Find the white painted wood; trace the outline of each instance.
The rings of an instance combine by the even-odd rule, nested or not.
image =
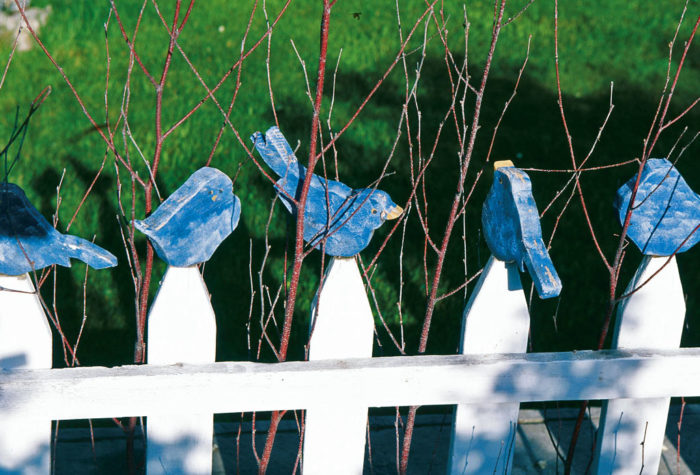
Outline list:
[[[222,362],[203,365],[152,365],[34,370],[0,371],[0,420],[10,413],[25,413],[55,419],[103,418],[153,414],[176,414],[203,411],[221,413],[302,409],[331,403],[338,398],[354,399],[357,405],[376,407],[453,404],[471,402],[476,404],[545,401],[574,401],[587,399],[646,398],[683,396],[692,397],[700,396],[700,348],[683,348],[675,350],[614,350],[549,353],[475,355],[441,355],[277,363]]]
[[[360,271],[354,258],[333,258],[326,271],[321,289],[312,304],[311,315],[311,332],[309,346],[309,362],[327,359],[367,358],[372,356],[374,324],[370,303],[366,294]]]
[[[52,367],[52,334],[45,314],[29,275],[11,276],[0,274],[0,369],[36,369]],[[50,470],[51,418],[44,415],[19,414],[5,413],[0,418],[0,473],[47,474]],[[0,389],[0,399],[10,399]]]
[[[374,324],[372,312],[355,258],[333,258],[326,271],[322,285],[312,305],[311,332],[309,347],[309,361],[329,359],[366,358],[372,356]],[[364,458],[368,407],[357,403],[351,394],[324,401],[319,405],[309,406],[305,418],[303,474],[362,474]],[[372,387],[365,387],[365,391],[371,391]]]
[[[527,304],[516,265],[500,261],[492,256],[487,263],[464,311],[461,347],[461,354],[512,353],[526,353],[530,319]],[[455,410],[448,473],[456,474],[511,473],[519,408],[519,402],[500,404],[458,404]]]
[[[148,321],[147,359],[149,364],[200,363],[211,363],[215,362],[216,342],[216,323],[208,292],[197,266],[183,268],[169,266],[149,312]],[[172,474],[195,474],[212,473],[213,413],[199,406],[200,394],[204,389],[193,386],[187,401],[181,401],[182,405],[169,413],[147,412],[147,468],[150,475],[163,473]],[[141,411],[131,415],[142,415]]]
[[[675,256],[662,268],[669,258],[645,256],[625,293],[630,293],[659,271],[648,283],[632,294],[620,304],[613,337],[613,348],[623,349],[640,348],[674,349],[680,346],[685,314],[685,304],[682,286]],[[618,399],[603,402],[595,466],[598,474],[658,474],[670,399],[669,397],[647,399]],[[646,384],[657,385],[659,380],[649,379]],[[686,377],[678,373],[679,378]]]

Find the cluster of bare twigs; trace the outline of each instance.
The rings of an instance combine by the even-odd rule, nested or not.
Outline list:
[[[699,102],[700,98],[696,99],[675,117],[669,118],[668,113],[681,72],[685,64],[688,52],[700,24],[700,15],[696,20],[690,36],[685,42],[681,56],[673,73],[673,54],[678,34],[686,14],[688,6],[686,2],[678,23],[675,34],[669,45],[669,53],[666,80],[648,133],[644,141],[635,182],[613,259],[609,259],[602,250],[587,207],[579,178],[580,172],[573,173],[575,187],[592,241],[609,274],[609,300],[604,320],[601,328],[597,349],[604,347],[613,315],[618,303],[630,294],[621,295],[618,289],[622,267],[625,255],[626,239],[642,174],[641,173],[647,161],[652,155],[662,133],[692,110]],[[569,149],[573,169],[578,170],[587,162],[594,150],[613,110],[613,88],[611,83],[610,108],[586,157],[578,164],[566,117],[559,70],[559,48],[558,1],[555,0],[554,30],[556,77],[560,111]],[[565,463],[565,474],[571,473],[573,459],[581,426],[588,404],[585,400],[578,415]],[[678,160],[689,145],[697,136],[697,132],[685,147],[673,158],[674,162]],[[667,264],[685,242],[684,240],[672,255],[668,257]],[[671,159],[676,145],[666,153]],[[645,285],[653,276],[641,284],[633,292]],[[686,132],[683,131],[676,144]]]
[[[489,44],[484,59],[476,60],[469,55],[470,21],[466,7],[463,14],[463,36],[457,49],[448,40],[450,19],[439,0],[425,0],[422,12],[407,22],[396,0],[397,40],[394,57],[345,121],[338,126],[333,110],[341,54],[336,61],[329,102],[328,42],[333,30],[333,10],[338,0],[321,0],[320,41],[315,76],[309,79],[306,64],[292,42],[304,73],[310,105],[307,167],[309,171],[338,179],[338,141],[359,118],[394,70],[402,71],[403,88],[394,140],[372,186],[376,187],[388,174],[390,164],[400,161],[398,168],[407,170],[403,217],[388,229],[373,256],[359,258],[367,288],[383,330],[399,354],[426,353],[437,304],[460,293],[465,301],[469,284],[480,274],[467,250],[467,214],[489,165],[501,122],[517,94],[530,54],[529,40],[509,98],[502,107],[483,150],[478,147],[477,136],[486,134],[482,122],[487,87],[502,31],[526,11],[532,0],[509,19],[506,15],[507,0],[495,0]],[[250,161],[270,183],[275,182],[253,154],[231,116],[240,93],[245,60],[256,50],[265,47],[270,110],[280,128],[270,67],[272,40],[277,26],[290,9],[290,0],[271,16],[265,1],[252,0],[237,59],[214,81],[206,81],[178,39],[191,20],[195,1],[176,0],[171,19],[163,14],[158,0],[144,0],[136,19],[125,19],[117,1],[112,0],[104,26],[106,59],[104,106],[102,111],[89,110],[70,71],[65,71],[30,25],[26,28],[70,89],[85,117],[106,144],[102,161],[66,229],[70,227],[106,166],[112,164],[115,177],[119,227],[133,283],[136,328],[134,362],[145,363],[145,326],[154,275],[154,250],[147,241],[144,246],[135,237],[133,221],[152,211],[163,198],[157,187],[167,140],[205,104],[213,104],[221,114],[222,124],[214,134],[207,159],[192,166],[210,165],[224,133],[232,133]],[[534,172],[563,173],[569,176],[542,211],[543,216],[558,209],[548,240],[550,247],[564,215],[577,195],[592,242],[609,275],[609,301],[597,347],[602,349],[620,295],[618,285],[625,254],[626,234],[632,210],[628,209],[613,257],[608,257],[595,230],[596,217],[589,211],[580,178],[583,174],[637,162],[640,171],[657,146],[661,135],[696,107],[700,98],[669,119],[670,104],[700,20],[696,23],[673,70],[675,36],[670,44],[666,83],[639,158],[587,168],[614,109],[612,83],[608,110],[584,158],[576,154],[567,119],[562,81],[559,73],[558,4],[555,0],[553,24],[558,105],[572,167],[565,169],[526,169]],[[303,242],[305,207],[312,175],[306,174],[299,196],[288,197],[295,206],[293,232],[284,255],[283,271],[274,285],[266,280],[271,245],[266,231],[262,260],[254,278],[252,240],[249,249],[250,309],[247,330],[249,351],[259,359],[264,351],[271,351],[279,362],[288,358],[303,266],[312,249]],[[412,228],[422,239],[422,274],[425,308],[416,349],[406,342],[404,328],[404,245]],[[426,128],[422,115],[422,80],[430,42],[440,43],[448,89],[440,123]],[[169,86],[173,58],[186,62],[193,81],[204,91],[180,117],[164,124],[166,95],[175,93]],[[153,143],[146,148],[131,129],[130,116],[132,84],[138,79],[147,81],[153,102]],[[398,249],[398,297],[387,311],[375,289],[377,270],[391,239]],[[168,40],[163,47],[160,67],[148,66],[142,54],[157,47],[138,40],[145,9],[154,9]],[[405,422],[397,408],[397,446],[401,424],[404,435],[397,456],[397,472],[407,473],[417,407],[410,407]],[[107,33],[116,27],[127,50],[127,75],[117,80],[111,76],[113,48]],[[267,471],[280,421],[286,411],[273,412],[262,453],[253,447],[260,474]],[[428,176],[437,167],[456,167],[447,189],[431,190]],[[453,193],[444,221],[431,217],[430,204],[433,193]],[[52,322],[63,339],[65,364],[78,364],[76,350],[81,336],[71,345],[61,331],[54,300]],[[464,280],[445,290],[445,267],[461,259]],[[266,30],[256,38],[250,38],[254,17],[264,15]],[[228,105],[217,99],[227,81],[234,84]],[[294,412],[301,436],[296,466],[300,466],[304,415]],[[447,132],[456,140],[449,146],[451,157],[440,156]],[[578,428],[566,459],[566,471],[570,472]],[[260,307],[259,327],[253,331],[253,307]],[[122,91],[117,105],[108,99],[112,90]],[[269,231],[277,203],[273,200],[266,226]],[[384,318],[396,308],[398,326]],[[37,277],[37,288],[41,287],[51,271]],[[323,257],[318,272],[321,281],[326,261]],[[127,427],[132,433],[137,419],[131,419]],[[0,82],[0,89],[12,59],[12,54]],[[582,406],[578,426],[585,415],[586,405]],[[18,0],[14,0],[23,16],[25,11]],[[689,144],[676,153],[676,161]],[[461,231],[462,245],[455,245]],[[251,341],[257,332],[257,348]],[[253,441],[255,437],[255,418],[253,414]],[[676,34],[686,14],[684,9]],[[39,95],[37,107],[46,95]],[[57,190],[57,211],[61,200]]]

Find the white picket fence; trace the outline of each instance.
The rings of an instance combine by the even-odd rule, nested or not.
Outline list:
[[[614,338],[616,350],[527,354],[529,315],[517,268],[490,258],[464,312],[461,355],[372,358],[374,320],[355,259],[335,259],[330,264],[314,306],[309,361],[268,364],[245,362],[214,362],[216,325],[207,290],[197,268],[169,268],[151,309],[148,322],[148,365],[111,368],[94,367],[51,369],[51,331],[28,276],[0,276],[0,398],[0,473],[50,473],[51,420],[147,416],[147,473],[211,473],[213,414],[290,409],[307,409],[302,464],[304,474],[360,474],[363,468],[368,408],[421,405],[456,405],[450,449],[450,474],[510,473],[513,451],[503,451],[514,439],[520,402],[604,399],[594,469],[598,474],[658,473],[670,396],[700,396],[700,348],[678,349],[685,315],[684,298],[675,258],[620,306]],[[627,291],[635,289],[661,268],[668,259],[645,257]]]

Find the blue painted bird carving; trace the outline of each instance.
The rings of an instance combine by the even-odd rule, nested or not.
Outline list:
[[[532,193],[531,181],[526,173],[515,167],[511,161],[499,161],[494,164],[494,180],[482,209],[482,223],[485,239],[490,250],[497,259],[508,262],[515,261],[521,272],[527,267],[538,294],[543,299],[555,297],[560,294],[562,286],[561,282],[543,241],[539,215]]]
[[[207,261],[225,238],[235,229],[239,222],[241,210],[240,200],[233,193],[232,181],[227,175],[215,168],[205,167],[196,171],[145,220],[134,220],[135,227],[149,238],[158,256],[171,266],[186,267]]]
[[[692,190],[673,164],[668,159],[648,159],[643,168],[627,232],[628,236],[645,255],[666,256],[686,251],[700,241],[700,196]],[[637,177],[636,175],[618,190],[615,205],[621,225],[624,223]]]
[[[368,245],[375,230],[387,220],[396,219],[403,213],[403,209],[394,203],[385,191],[370,188],[353,189],[341,182],[326,179],[313,173],[305,207],[304,222],[304,240],[317,249],[323,249],[329,256],[348,257],[356,255]],[[290,213],[294,213],[295,205],[288,197],[298,198],[308,169],[299,163],[287,141],[277,127],[271,127],[264,135],[258,131],[250,137],[266,164],[280,177],[275,186],[282,202]]]
[[[2,182],[0,186],[0,274],[11,275],[19,275],[55,264],[67,267],[71,266],[70,259],[78,259],[97,269],[112,267],[117,265],[116,257],[104,249],[83,238],[58,232],[38,211],[29,201],[21,188],[14,183]]]

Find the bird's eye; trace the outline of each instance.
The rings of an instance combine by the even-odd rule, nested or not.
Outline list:
[[[500,176],[499,179],[499,183],[501,183],[502,185],[503,181],[503,180]]]
[[[215,192],[212,190],[209,191],[210,195],[211,195]]]
[[[371,214],[377,214],[377,210],[373,208],[371,212],[373,213]]]

